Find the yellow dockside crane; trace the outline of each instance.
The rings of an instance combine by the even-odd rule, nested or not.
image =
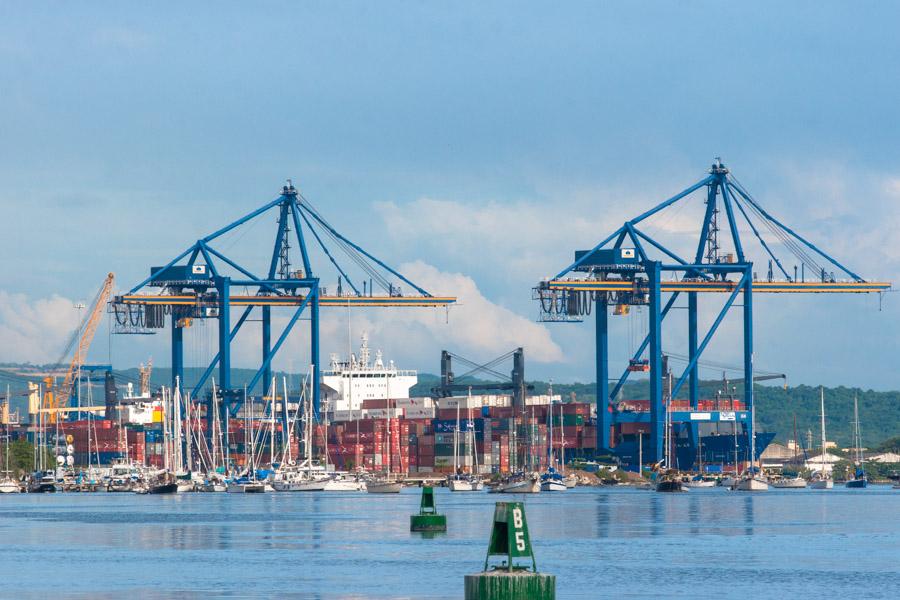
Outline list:
[[[113,273],[109,273],[91,304],[88,312],[77,334],[77,340],[74,353],[61,385],[54,390],[54,378],[49,376],[44,379],[45,389],[42,409],[50,414],[50,422],[56,422],[57,414],[66,404],[71,396],[79,372],[84,362],[105,308],[111,296],[115,277]]]

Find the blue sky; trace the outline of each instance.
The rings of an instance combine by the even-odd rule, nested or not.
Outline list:
[[[73,302],[90,298],[109,270],[124,289],[204,234],[273,197],[287,177],[342,231],[438,292],[457,293],[467,301],[449,314],[354,314],[353,330],[370,329],[374,343],[403,365],[435,372],[441,347],[484,360],[524,343],[532,376],[593,380],[591,325],[542,327],[529,288],[569,263],[574,249],[591,246],[624,220],[702,177],[712,158],[719,155],[765,206],[868,278],[900,280],[900,248],[893,234],[900,225],[900,166],[896,152],[900,75],[897,7],[882,3],[755,3],[752,7],[709,3],[567,3],[564,8],[534,3],[280,3],[168,6],[100,2],[75,8],[65,3],[1,3],[0,11],[0,205],[5,216],[0,301],[0,360],[54,360],[74,322]],[[756,307],[757,366],[787,373],[790,381],[895,388],[899,301],[889,293],[880,312],[877,297],[759,298]],[[113,360],[126,367],[152,355],[156,364],[168,364],[164,338],[113,340]],[[710,347],[710,361],[739,365],[739,325],[727,321],[723,336]],[[329,315],[323,331],[326,351],[346,348],[346,315]],[[620,321],[613,354],[621,364],[636,326]],[[302,365],[304,341],[298,336],[281,360],[281,367]],[[235,349],[238,364],[250,365],[257,352],[252,339]],[[677,235],[686,226],[676,218],[659,224],[659,232]],[[203,361],[209,342],[195,341],[189,360]],[[104,360],[109,339],[101,333],[91,358]],[[666,338],[675,352],[684,336],[675,329]]]

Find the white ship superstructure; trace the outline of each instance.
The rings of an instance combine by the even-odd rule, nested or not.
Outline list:
[[[120,403],[119,407],[121,422],[124,424],[132,424],[149,425],[161,422],[162,418],[163,403],[161,398],[153,398],[148,391],[139,395],[135,395],[134,385],[128,382],[125,394]]]
[[[331,411],[361,411],[363,401],[375,399],[408,399],[410,390],[417,382],[417,372],[413,370],[399,370],[391,360],[386,366],[383,360],[381,349],[376,351],[374,361],[370,363],[371,358],[367,334],[363,333],[358,357],[352,353],[347,361],[340,361],[337,354],[331,354],[329,370],[323,372],[322,381],[322,392]]]

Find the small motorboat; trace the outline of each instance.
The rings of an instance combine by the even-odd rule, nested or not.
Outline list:
[[[716,479],[707,476],[698,475],[688,478],[683,481],[684,485],[689,488],[712,488],[716,486]]]
[[[41,472],[41,471],[33,473],[27,488],[28,493],[52,493],[57,491],[55,472],[50,470]]]
[[[484,483],[479,479],[471,475],[458,474],[449,477],[447,483],[448,488],[452,491],[456,492],[465,491],[479,491],[483,489]]]

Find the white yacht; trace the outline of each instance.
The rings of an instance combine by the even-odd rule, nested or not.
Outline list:
[[[0,493],[21,493],[21,488],[18,482],[7,475],[6,477],[0,479]]]
[[[824,400],[824,388],[820,386],[820,407],[821,429],[821,454],[820,469],[811,478],[809,482],[809,489],[824,490],[832,489],[834,484],[832,477],[826,468],[826,442],[825,423]]]

